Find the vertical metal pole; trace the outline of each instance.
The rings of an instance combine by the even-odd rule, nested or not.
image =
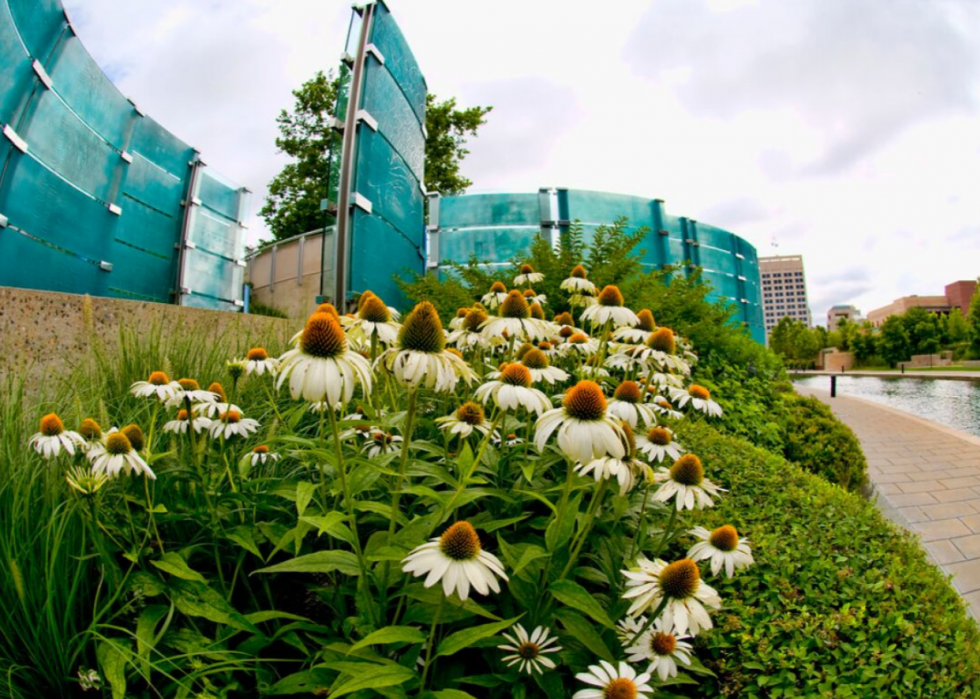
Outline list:
[[[830,398],[836,398],[837,376],[835,375],[831,375],[830,380],[831,378]]]
[[[195,200],[199,190],[201,169],[205,166],[198,153],[195,153],[194,159],[189,163],[190,167],[189,181],[185,199],[184,215],[179,243],[178,266],[176,278],[176,287],[174,291],[176,304],[181,306],[185,278],[186,244],[194,219]]]
[[[344,129],[338,189],[338,205],[334,243],[334,279],[333,302],[342,313],[345,309],[348,280],[348,263],[351,225],[351,193],[353,169],[355,155],[357,127],[356,114],[359,108],[368,40],[373,25],[374,5],[370,4],[363,8],[361,30],[350,83]]]

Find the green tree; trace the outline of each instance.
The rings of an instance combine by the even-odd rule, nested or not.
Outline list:
[[[971,300],[968,312],[966,318],[966,323],[968,327],[971,351],[973,357],[980,357],[980,280],[979,278],[977,288]]]
[[[322,227],[325,223],[320,201],[328,197],[328,174],[330,166],[330,147],[336,138],[330,127],[341,85],[338,78],[320,71],[293,92],[295,102],[292,110],[282,110],[277,118],[280,134],[276,141],[277,149],[292,159],[269,184],[269,193],[260,212],[276,241]],[[458,109],[454,98],[442,101],[430,93],[427,97],[425,186],[427,190],[458,195],[473,183],[461,174],[460,164],[469,152],[466,147],[467,139],[476,134],[492,107],[477,106],[466,109]]]
[[[955,345],[969,340],[969,326],[960,308],[953,308],[946,320],[946,334],[947,340],[950,345]]]
[[[890,316],[885,320],[880,329],[878,348],[879,353],[886,362],[891,366],[909,359],[911,355],[911,344],[909,336],[901,316]]]

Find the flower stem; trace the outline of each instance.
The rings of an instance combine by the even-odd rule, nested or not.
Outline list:
[[[436,644],[436,629],[440,619],[445,600],[445,596],[441,596],[439,604],[434,615],[428,638],[428,642],[426,652],[426,658],[420,684],[420,696],[424,693],[429,670],[434,661],[433,656],[433,649]]]
[[[635,644],[640,637],[653,625],[666,606],[668,599],[667,597],[663,597],[660,603],[644,625],[627,645]]]
[[[663,550],[672,533],[672,530],[676,520],[678,510],[676,506],[671,508],[671,513],[667,524],[664,530],[663,535],[655,551],[655,557],[659,557]]]
[[[604,479],[597,484],[593,492],[593,497],[586,515],[586,519],[579,534],[572,547],[572,552],[566,565],[559,579],[564,579],[572,569],[581,551],[581,549],[593,526],[598,509],[608,483],[608,479]]]
[[[406,472],[411,439],[414,426],[418,389],[413,389],[409,395],[409,400],[403,437],[402,451],[399,466],[399,470],[392,496],[392,511],[393,515],[389,527],[389,533],[394,535],[399,509],[401,490],[403,486]]]

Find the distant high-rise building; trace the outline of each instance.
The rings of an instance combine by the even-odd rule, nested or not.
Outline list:
[[[856,322],[860,320],[860,312],[854,305],[835,305],[827,312],[827,331],[833,331],[837,329],[840,321],[844,319],[850,322]]]
[[[773,327],[784,317],[789,317],[806,323],[807,327],[812,327],[812,320],[808,300],[802,255],[782,256],[762,257],[758,258],[762,290],[762,302],[764,313],[764,322],[767,339]]]

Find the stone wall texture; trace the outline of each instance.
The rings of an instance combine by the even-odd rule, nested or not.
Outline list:
[[[0,378],[9,371],[27,372],[35,379],[57,370],[87,354],[95,337],[108,352],[118,345],[121,329],[159,327],[165,332],[204,331],[210,342],[232,337],[247,345],[250,338],[283,348],[291,335],[298,329],[294,321],[238,313],[190,308],[164,304],[4,287],[0,288]]]

